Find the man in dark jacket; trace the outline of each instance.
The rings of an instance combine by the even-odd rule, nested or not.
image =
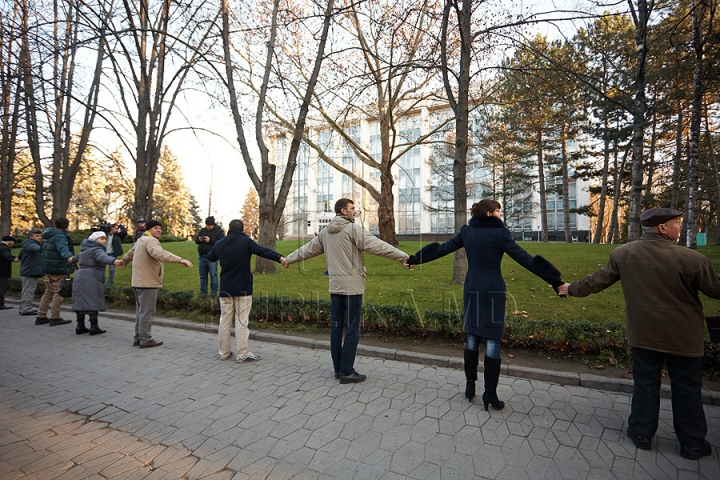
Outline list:
[[[127,230],[122,224],[116,223],[111,226],[107,241],[106,252],[111,257],[117,258],[123,255],[123,251],[122,242],[127,235]],[[109,268],[107,286],[112,286],[114,282],[115,272],[115,264],[111,264],[107,267]]]
[[[42,267],[42,231],[38,229],[33,229],[28,232],[27,238],[22,243],[22,247],[18,257],[21,262],[20,271],[22,286],[20,308],[20,314],[26,316],[37,315],[38,311],[32,307],[32,303],[39,281],[44,275]]]
[[[9,309],[13,307],[5,305],[4,300],[4,296],[8,288],[8,282],[12,275],[12,263],[21,261],[11,253],[11,249],[14,245],[14,238],[11,236],[4,236],[0,245],[0,310]]]
[[[147,230],[146,229],[146,220],[141,218],[138,222],[137,228],[135,229],[133,243],[137,242],[137,240],[145,234]]]
[[[706,440],[707,426],[701,397],[702,379],[702,358],[704,354],[704,315],[698,292],[720,300],[720,281],[709,259],[696,251],[675,245],[680,235],[682,211],[666,208],[653,208],[642,213],[641,221],[644,232],[640,240],[618,247],[611,253],[609,261],[605,267],[579,281],[560,287],[560,294],[567,293],[571,296],[583,297],[600,291],[621,280],[626,306],[626,326],[628,342],[632,350],[634,387],[627,430],[628,436],[639,449],[651,450],[651,441],[658,427],[662,365],[666,362],[671,382],[674,429],[681,446],[680,455],[688,459],[695,460],[712,454],[711,444]]]
[[[252,305],[253,279],[251,271],[251,258],[253,254],[272,260],[277,261],[287,268],[287,262],[280,254],[257,244],[243,233],[243,222],[237,219],[230,221],[228,235],[217,242],[206,256],[210,262],[221,262],[221,276],[220,302],[221,312],[219,331],[219,360],[227,360],[231,355],[230,329],[234,315],[235,321],[236,353],[236,362],[247,363],[260,360],[260,356],[249,352],[247,344],[249,336],[248,322],[250,310]]]
[[[200,279],[200,291],[203,295],[207,294],[208,284],[208,274],[210,278],[211,296],[215,297],[218,293],[218,284],[217,261],[212,262],[208,260],[207,256],[217,241],[224,237],[223,229],[215,224],[215,220],[213,216],[208,216],[205,222],[206,226],[199,232],[195,239],[195,243],[198,244],[198,264]]]
[[[45,290],[40,302],[35,325],[47,324],[54,326],[72,323],[71,321],[60,318],[60,309],[63,299],[58,293],[61,281],[74,272],[75,268],[72,260],[74,255],[73,244],[67,232],[69,221],[64,218],[60,218],[55,221],[56,228],[47,228],[42,235],[43,240],[42,255],[42,267],[45,274]],[[47,317],[48,309],[50,310],[50,318]]]

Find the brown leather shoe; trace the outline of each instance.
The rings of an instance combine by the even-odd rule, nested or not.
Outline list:
[[[151,339],[151,340],[145,343],[141,343],[138,347],[142,349],[146,348],[150,348],[162,345],[164,341],[157,341],[153,339]]]

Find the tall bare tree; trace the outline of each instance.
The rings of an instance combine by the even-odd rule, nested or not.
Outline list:
[[[269,153],[264,137],[264,118],[266,103],[270,103],[268,92],[276,58],[281,53],[276,51],[278,30],[284,27],[279,22],[280,0],[273,0],[269,27],[262,30],[268,33],[263,43],[267,45],[261,83],[258,89],[257,106],[254,119],[255,140],[260,152],[260,175],[255,167],[245,135],[245,124],[238,102],[238,93],[235,82],[236,68],[233,58],[228,0],[222,0],[221,5],[223,56],[225,75],[223,81],[227,88],[238,142],[247,171],[260,198],[259,243],[267,248],[275,249],[278,226],[282,218],[296,165],[299,151],[310,103],[325,55],[325,51],[334,11],[334,0],[329,0],[321,12],[322,24],[315,27],[321,30],[317,34],[317,48],[313,62],[313,69],[307,81],[305,91],[295,119],[292,139],[282,179],[276,196],[276,165],[270,162]],[[258,259],[256,265],[256,273],[274,273],[276,263],[265,259]],[[296,13],[288,9],[287,17],[294,17]],[[313,28],[308,18],[306,28]]]
[[[130,154],[135,166],[135,198],[131,214],[134,220],[150,216],[153,209],[153,190],[163,143],[169,134],[182,127],[170,125],[171,116],[177,107],[177,99],[187,88],[187,82],[197,62],[207,53],[208,39],[214,20],[207,0],[184,2],[140,0],[121,0],[120,9],[109,16],[108,23],[112,40],[109,56],[115,81],[117,109],[104,111],[108,128],[114,129]],[[129,132],[122,129],[129,122]]]
[[[21,57],[24,85],[23,99],[25,104],[27,139],[35,168],[35,201],[37,213],[44,225],[50,226],[55,219],[66,216],[72,195],[73,187],[96,120],[102,69],[106,51],[105,28],[108,12],[102,9],[103,3],[51,1],[50,12],[33,11],[30,1],[21,0],[22,18],[22,50]],[[49,192],[45,185],[43,172],[46,165],[51,172]],[[48,195],[52,202],[51,214],[47,216],[46,207]],[[94,59],[94,63],[83,65],[86,56]],[[45,150],[50,152],[50,163],[45,162]],[[49,23],[40,20],[46,12],[50,19]],[[30,23],[31,16],[39,21]],[[94,9],[99,16],[90,15]]]

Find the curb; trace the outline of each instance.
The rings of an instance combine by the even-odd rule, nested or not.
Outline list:
[[[632,394],[634,381],[627,379],[603,377],[598,375],[547,370],[529,367],[501,365],[501,374],[511,377],[528,380],[535,380],[567,386],[577,386],[590,389]],[[357,348],[358,355],[417,364],[459,369],[463,369],[463,359],[459,357],[450,357],[377,347],[367,346],[359,344]],[[254,340],[320,350],[330,350],[330,342],[260,331],[250,331],[250,338]],[[181,320],[170,319],[165,317],[155,317],[153,325],[217,334],[218,330],[217,324],[204,324]],[[720,392],[702,389],[702,404],[716,406],[720,405]],[[135,322],[135,315],[131,313],[111,312],[107,311],[102,314],[109,318]],[[671,388],[667,385],[661,385],[660,398],[671,399]],[[70,313],[70,308],[64,304],[61,309]],[[15,299],[5,298],[12,303],[20,304]],[[231,332],[234,336],[234,327]]]

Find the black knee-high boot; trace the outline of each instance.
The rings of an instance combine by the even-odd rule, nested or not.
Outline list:
[[[479,350],[474,350],[464,349],[464,368],[467,382],[466,385],[465,397],[470,401],[474,398],[476,389],[475,385],[477,378],[477,369],[479,361]]]
[[[89,334],[92,335],[102,334],[106,332],[106,330],[103,330],[99,328],[98,323],[98,315],[97,313],[93,313],[91,314],[90,315],[90,322],[91,326],[90,327]]]
[[[485,354],[484,361],[484,372],[485,390],[482,396],[485,411],[487,411],[489,403],[494,409],[499,410],[503,409],[505,404],[498,399],[496,391],[500,373],[501,359],[489,357]]]
[[[76,334],[79,335],[84,334],[89,332],[89,331],[86,327],[84,322],[85,318],[85,315],[79,312],[76,312],[77,325],[76,328]]]

